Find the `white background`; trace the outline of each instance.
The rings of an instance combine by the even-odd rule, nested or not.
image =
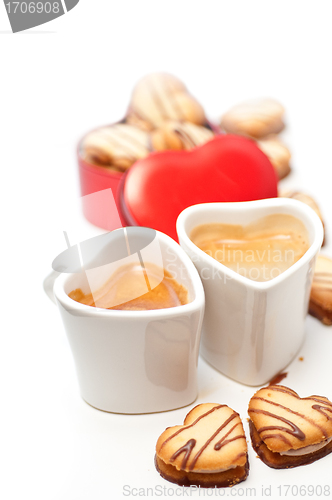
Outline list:
[[[288,128],[285,137],[293,154],[292,164],[294,172],[286,181],[290,187],[303,188],[318,200],[326,219],[328,245],[324,253],[332,255],[332,175],[331,127],[332,113],[331,90],[332,5],[330,1],[211,1],[81,0],[77,7],[63,17],[24,33],[11,34],[4,4],[0,4],[0,32],[1,76],[0,80],[1,196],[1,360],[1,428],[0,451],[2,458],[0,493],[3,499],[89,500],[123,498],[123,485],[135,488],[165,487],[164,495],[176,494],[176,486],[161,479],[153,467],[154,444],[165,427],[181,423],[187,410],[144,416],[122,416],[103,413],[88,406],[80,398],[70,351],[56,308],[43,294],[41,282],[50,269],[52,260],[65,246],[62,230],[68,230],[78,206],[79,188],[74,148],[81,135],[91,128],[117,120],[124,114],[133,85],[139,77],[150,71],[166,70],[180,77],[204,106],[209,117],[216,121],[228,107],[246,98],[268,96],[278,98],[286,107]],[[293,360],[284,383],[303,395],[320,394],[332,398],[331,368],[332,328],[323,327],[318,321],[308,317],[306,342],[301,351],[304,361]],[[239,486],[256,488],[256,498],[262,497],[262,485],[278,496],[277,485],[329,485],[332,496],[332,455],[309,466],[287,471],[275,471],[262,464],[250,449],[251,472],[247,481]],[[247,402],[255,390],[229,381],[200,360],[198,402],[209,401],[229,404],[246,420]],[[237,487],[222,493],[237,495]]]

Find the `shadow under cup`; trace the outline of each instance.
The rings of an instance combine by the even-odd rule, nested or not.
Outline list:
[[[233,203],[215,203],[198,205],[188,208],[181,213],[177,222],[177,228],[180,244],[193,261],[202,279],[206,300],[202,337],[201,354],[211,365],[230,378],[247,385],[263,385],[269,381],[289,364],[300,348],[304,340],[304,329],[307,313],[315,260],[323,239],[323,228],[318,216],[306,205],[296,200],[277,198],[249,202]],[[243,276],[228,268],[201,250],[191,241],[190,236],[193,229],[202,224],[214,223],[247,225],[269,214],[290,214],[303,222],[308,232],[310,246],[306,253],[292,266],[275,278],[264,282],[257,282]]]
[[[98,250],[90,245],[90,260],[85,271],[62,275],[55,281],[54,292],[74,358],[81,394],[84,400],[94,407],[106,411],[120,413],[148,413],[175,409],[192,403],[197,398],[197,365],[201,327],[204,310],[204,292],[198,273],[190,260],[177,243],[167,236],[151,229],[131,227],[108,232]],[[68,293],[79,287],[85,293],[89,293],[92,287],[106,282],[110,273],[129,262],[148,262],[149,255],[157,261],[181,284],[188,289],[188,303],[177,307],[144,311],[110,310],[84,305],[69,298]],[[154,258],[149,251],[150,244]]]

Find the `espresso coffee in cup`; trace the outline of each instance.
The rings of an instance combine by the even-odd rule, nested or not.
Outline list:
[[[193,229],[190,235],[191,240],[203,251],[221,263],[239,274],[255,281],[268,281],[278,276],[301,258],[310,247],[308,231],[302,221],[292,215],[280,213],[281,214],[272,214],[261,218],[245,226],[237,224],[212,223],[199,225]]]
[[[150,263],[145,263],[143,268],[139,262],[137,262],[119,268],[101,288],[92,293],[84,294],[80,288],[74,290],[69,293],[69,297],[76,301],[90,306],[103,308],[107,309],[136,311],[143,310],[163,309],[183,305],[188,303],[188,290],[183,285],[179,284],[176,280],[167,270],[159,268],[155,265]]]

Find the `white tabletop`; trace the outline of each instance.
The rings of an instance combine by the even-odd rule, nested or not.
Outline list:
[[[42,290],[43,277],[50,271],[53,258],[65,248],[64,232],[78,227],[87,236],[100,232],[84,221],[79,209],[79,187],[74,147],[82,134],[93,127],[118,120],[124,114],[132,87],[139,77],[150,71],[165,70],[179,76],[202,103],[211,119],[216,121],[228,107],[247,98],[265,96],[275,97],[284,104],[287,114],[287,127],[284,137],[292,152],[293,173],[281,184],[296,189],[303,189],[316,198],[325,217],[327,236],[326,254],[332,256],[331,139],[332,135],[331,8],[330,1],[312,2],[261,1],[155,2],[150,1],[82,2],[62,18],[25,33],[11,34],[3,3],[0,7],[1,81],[0,135],[1,139],[2,286],[1,409],[1,452],[4,459],[0,489],[5,499],[101,500],[126,496],[180,496],[183,492],[159,476],[153,464],[155,442],[165,427],[181,423],[189,408],[152,415],[132,416],[109,414],[93,409],[80,398],[73,361],[59,314]],[[279,471],[268,468],[258,459],[249,444],[250,474],[245,483],[219,494],[263,498],[271,491],[272,497],[300,495],[300,486],[310,486],[322,485],[322,496],[332,496],[331,455],[306,467]],[[332,398],[331,368],[332,330],[308,316],[305,345],[287,370],[289,376],[283,381],[302,396],[318,394]],[[247,431],[247,404],[255,389],[238,384],[221,375],[199,359],[199,396],[196,403],[211,402],[226,403],[240,413]],[[192,492],[192,496],[203,496],[202,492]]]

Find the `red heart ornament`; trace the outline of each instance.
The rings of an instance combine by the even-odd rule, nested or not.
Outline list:
[[[176,239],[176,221],[179,214],[187,207],[195,204],[211,202],[235,202],[277,197],[277,179],[273,166],[267,157],[258,147],[255,142],[245,137],[233,135],[220,135],[205,144],[190,151],[165,151],[151,154],[133,165],[127,174],[122,193],[122,203],[127,221],[131,224],[153,228],[161,231]]]

